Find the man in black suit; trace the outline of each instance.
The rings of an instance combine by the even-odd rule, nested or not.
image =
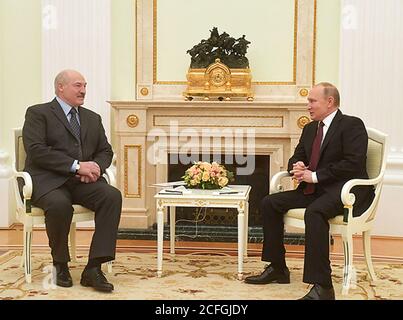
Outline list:
[[[111,163],[113,155],[112,147],[107,140],[100,116],[82,106],[86,92],[86,81],[79,72],[72,70],[64,70],[55,77],[55,99],[48,103],[31,106],[27,109],[23,131],[24,146],[27,154],[25,169],[32,177],[34,193],[32,199],[34,205],[45,210],[45,224],[54,265],[56,270],[56,284],[63,287],[69,287],[73,285],[68,266],[70,259],[68,244],[68,236],[73,214],[72,204],[78,204],[95,211],[95,228],[90,249],[88,262],[81,276],[81,284],[105,292],[110,292],[114,289],[112,284],[108,282],[101,270],[101,264],[114,259],[115,255],[117,232],[121,211],[122,199],[120,191],[106,183],[102,175]]]
[[[343,207],[340,197],[341,190],[345,182],[354,178],[368,178],[366,167],[366,158],[368,138],[364,123],[359,118],[345,115],[339,110],[340,97],[337,88],[329,83],[320,83],[312,88],[308,96],[308,110],[313,121],[306,125],[303,130],[294,154],[288,162],[288,171],[299,184],[298,189],[266,196],[262,201],[260,210],[263,217],[264,239],[262,257],[263,261],[271,262],[260,275],[245,278],[245,282],[251,284],[290,283],[290,274],[285,262],[284,231],[283,215],[290,209],[297,208],[306,208],[305,219],[305,249],[303,281],[313,285],[310,291],[302,299],[334,300],[335,296],[331,276],[331,269],[329,257],[329,225],[328,220],[343,213]],[[355,216],[362,214],[368,207],[373,198],[374,194],[372,186],[353,187],[356,200],[353,211]]]

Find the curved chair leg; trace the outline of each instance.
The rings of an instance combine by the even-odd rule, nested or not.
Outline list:
[[[71,261],[75,262],[77,261],[76,248],[76,223],[74,222],[72,222],[70,227],[70,231],[69,235],[70,241]]]
[[[344,234],[342,235],[344,255],[344,259],[343,280],[342,295],[347,295],[349,291],[350,287],[355,289],[356,285],[356,274],[355,270],[353,266],[353,243],[352,234]]]
[[[32,228],[24,226],[24,242],[23,247],[24,245],[23,254],[23,260],[25,276],[25,279],[27,283],[31,283],[32,279],[31,270],[31,255],[32,235]]]
[[[107,267],[107,271],[108,273],[112,273],[112,261],[109,261],[106,263]]]
[[[20,264],[20,268],[23,268],[25,264],[24,262],[25,258],[25,249],[26,251],[25,246],[26,246],[25,241],[25,230],[24,232],[23,239],[24,245],[23,243],[23,248]]]
[[[371,249],[371,244],[370,231],[364,231],[362,237],[363,235],[363,240],[364,254],[369,274],[370,277],[373,281],[377,279],[373,266],[372,262]]]

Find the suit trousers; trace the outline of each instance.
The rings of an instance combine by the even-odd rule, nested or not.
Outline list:
[[[89,259],[97,258],[102,263],[115,259],[117,232],[120,219],[122,203],[122,199],[120,191],[106,183],[105,179],[101,177],[96,183],[81,183],[78,178],[73,177],[60,187],[49,192],[33,203],[45,211],[45,223],[53,260],[59,262],[66,262],[70,261],[68,245],[68,236],[73,215],[73,209],[72,204],[79,204],[95,212],[95,231],[93,235],[89,255]]]
[[[327,220],[343,213],[343,206],[340,200],[334,195],[329,194],[318,188],[314,194],[308,195],[304,195],[302,188],[300,189],[283,192],[266,196],[262,201],[260,210],[263,218],[264,240],[262,255],[262,260],[273,263],[277,265],[285,265],[284,228],[283,216],[289,209],[300,208],[306,208],[305,217],[305,250],[303,280],[305,283],[317,284],[328,286],[332,284],[331,275],[331,270],[329,256],[329,224]]]

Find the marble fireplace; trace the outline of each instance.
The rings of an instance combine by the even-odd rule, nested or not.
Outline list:
[[[268,162],[268,180],[277,172],[286,168],[287,162],[297,143],[303,127],[308,121],[305,102],[275,102],[215,101],[111,101],[113,116],[112,141],[116,155],[118,187],[123,194],[123,207],[120,228],[147,229],[155,223],[155,202],[153,197],[157,190],[151,185],[168,181],[169,175],[169,164],[176,161],[185,165],[195,159],[191,155],[221,155],[225,163],[225,154],[239,163],[244,163],[242,181],[248,181],[248,164],[255,165],[254,156],[263,156]]]
[[[120,229],[147,229],[155,223],[155,210],[154,195],[157,190],[150,186],[155,183],[168,181],[170,155],[176,155],[181,162],[191,161],[189,154],[229,155],[238,157],[238,163],[245,160],[244,154],[266,158],[267,180],[285,167],[297,143],[303,127],[309,120],[306,108],[306,101],[309,90],[316,81],[316,42],[317,0],[291,0],[282,2],[288,9],[278,10],[278,2],[267,2],[267,17],[275,18],[279,23],[275,29],[265,28],[265,32],[261,33],[261,23],[256,23],[252,18],[248,23],[248,37],[254,36],[253,49],[260,54],[253,57],[252,76],[252,85],[255,101],[183,101],[183,94],[187,84],[185,75],[189,58],[181,46],[181,38],[175,39],[175,45],[165,41],[170,39],[169,35],[183,32],[183,25],[159,18],[166,16],[166,10],[172,15],[174,3],[167,7],[163,1],[137,0],[136,4],[135,83],[135,101],[109,101],[112,108],[112,140],[117,159],[117,182],[123,196],[123,208]],[[228,18],[228,31],[237,29],[238,22],[229,15],[223,15],[222,19]],[[200,36],[188,30],[188,36],[195,44],[200,40]],[[212,27],[205,18],[201,23],[207,32]],[[284,46],[267,46],[268,43],[275,43],[280,37]],[[179,14],[178,21],[185,23]],[[245,182],[248,176],[244,175]]]

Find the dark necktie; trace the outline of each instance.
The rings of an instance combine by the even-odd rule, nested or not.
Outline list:
[[[76,117],[77,111],[73,106],[69,112],[71,116],[70,119],[70,125],[73,133],[78,142],[78,160],[81,160],[82,156],[81,146],[80,133],[80,126]]]
[[[315,172],[316,171],[319,160],[320,153],[320,149],[323,136],[323,129],[324,123],[320,120],[315,138],[313,142],[311,156],[310,155],[309,170],[313,172]],[[313,183],[307,183],[306,187],[304,189],[304,194],[313,194],[315,190],[315,184]]]

